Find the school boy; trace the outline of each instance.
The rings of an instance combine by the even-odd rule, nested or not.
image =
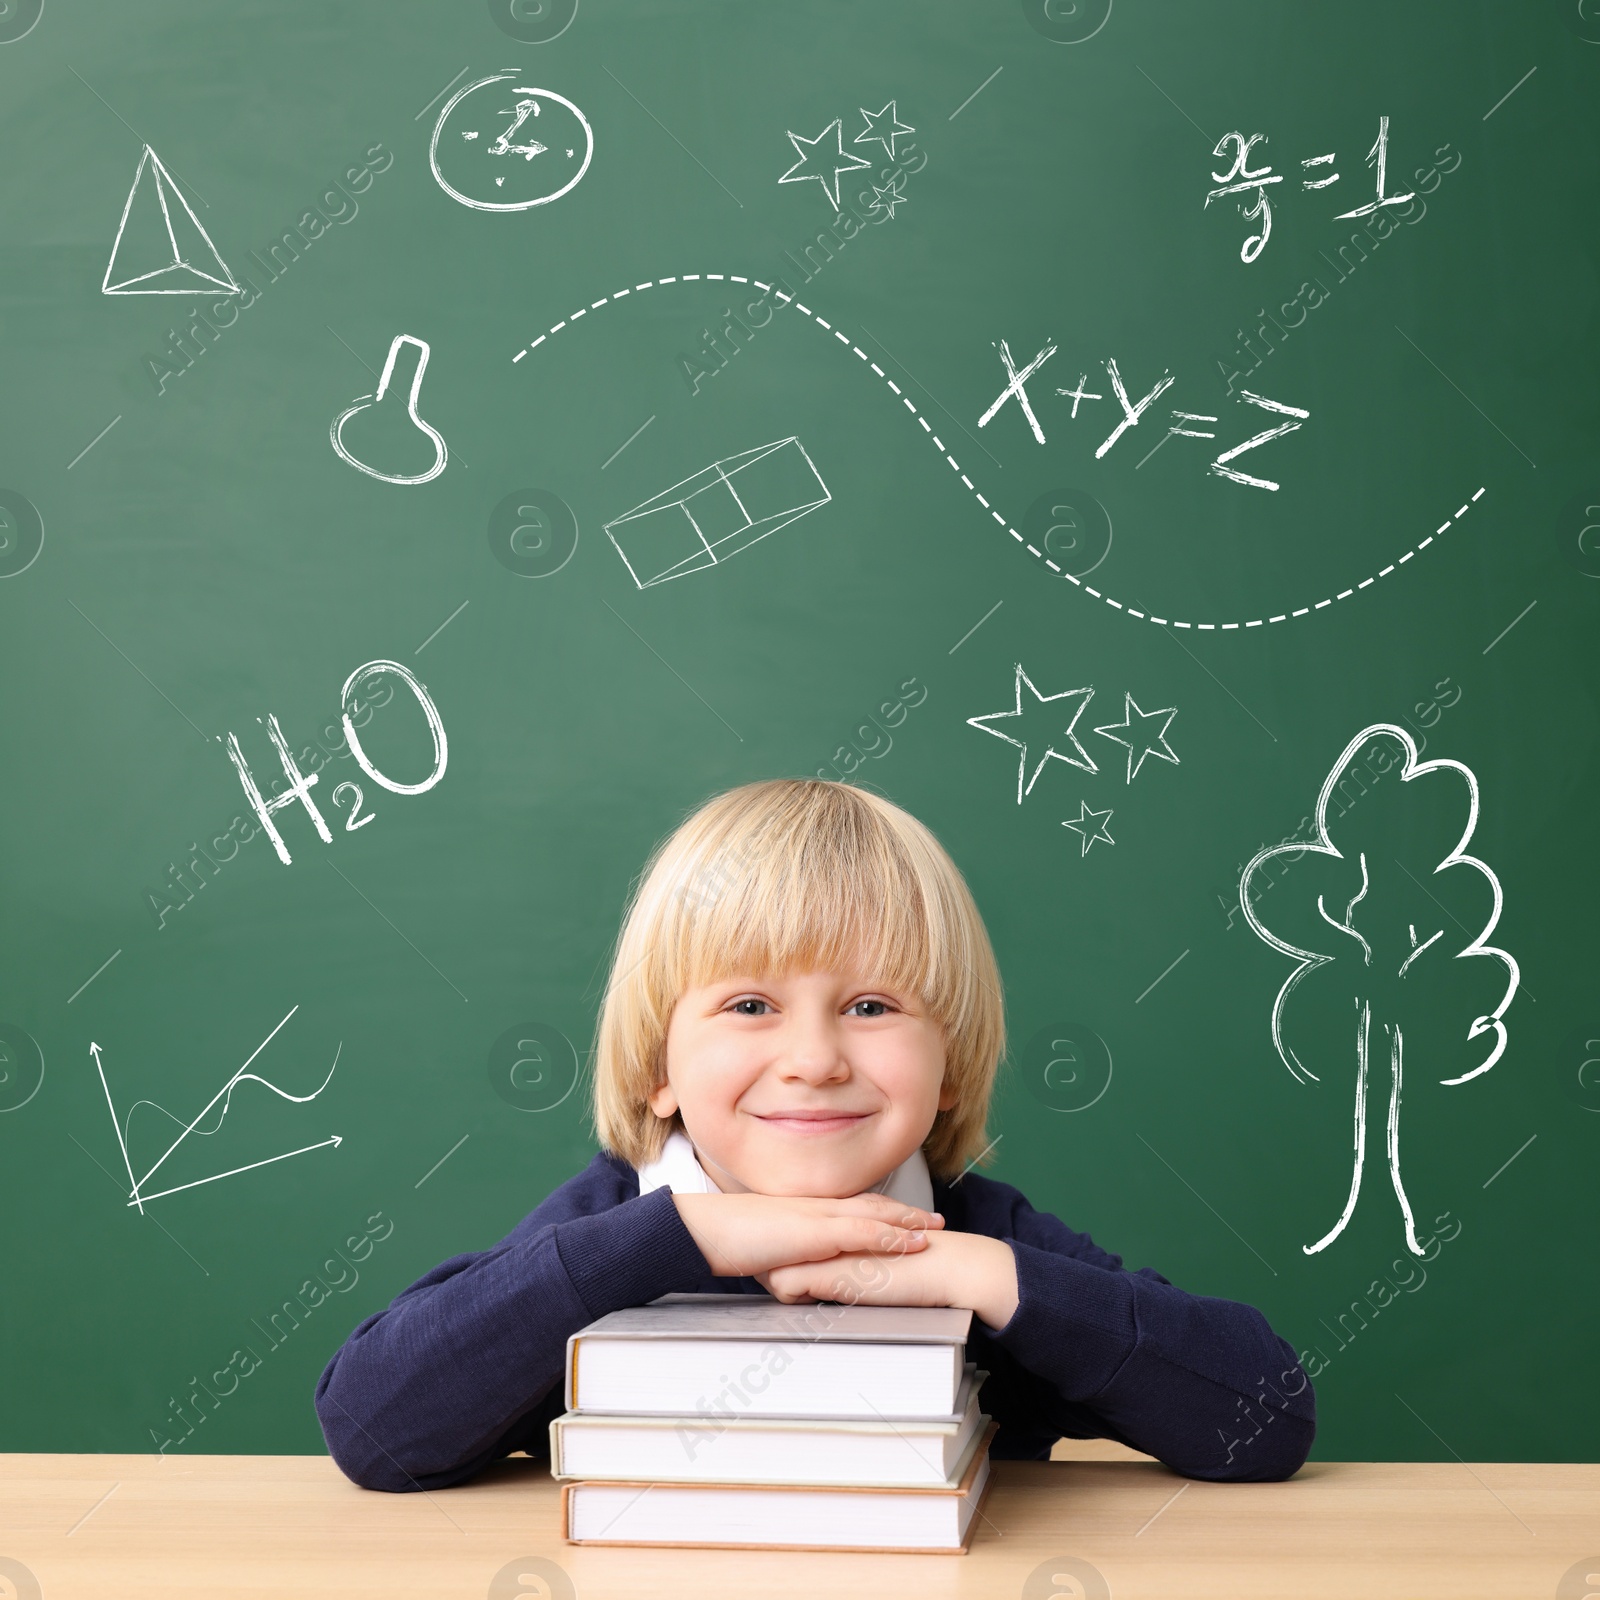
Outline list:
[[[603,1314],[675,1292],[770,1294],[785,1302],[837,1301],[970,1307],[974,1314],[965,1357],[990,1373],[979,1403],[1000,1425],[991,1450],[995,1459],[1046,1459],[1058,1437],[1111,1437],[1197,1479],[1251,1481],[1286,1479],[1305,1462],[1316,1430],[1313,1388],[1290,1346],[1248,1305],[1183,1291],[1149,1267],[1134,1271],[1009,1186],[970,1170],[991,1143],[984,1127],[1004,1041],[1000,979],[982,919],[958,869],[926,826],[877,795],[832,781],[779,779],[738,788],[708,802],[657,849],[633,898],[618,942],[596,1040],[593,1110],[601,1151],[491,1249],[446,1260],[357,1327],[320,1377],[315,1403],[331,1455],[353,1481],[374,1490],[406,1491],[456,1485],[508,1453],[548,1454],[548,1422],[562,1411],[566,1338]],[[707,1398],[708,1410],[738,1413],[737,1385]]]

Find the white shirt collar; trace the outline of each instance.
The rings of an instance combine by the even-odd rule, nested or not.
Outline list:
[[[720,1191],[699,1162],[691,1140],[682,1129],[673,1128],[660,1157],[637,1169],[641,1196],[663,1187],[678,1193],[716,1193]],[[923,1151],[919,1147],[890,1174],[873,1187],[873,1191],[905,1204],[932,1211],[935,1206],[931,1178]]]

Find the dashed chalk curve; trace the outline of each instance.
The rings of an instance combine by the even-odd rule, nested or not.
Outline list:
[[[732,274],[698,273],[649,280],[604,296],[553,325],[510,358],[514,365],[555,334],[592,311],[636,293],[677,283],[728,282],[753,286],[786,302],[845,346],[870,367],[916,419],[961,482],[991,517],[1035,558],[1097,600],[1131,617],[1165,627],[1202,631],[1230,631],[1280,623],[1317,612],[1355,594],[1404,565],[1457,523],[1487,491],[1481,485],[1466,502],[1431,534],[1375,574],[1321,601],[1276,615],[1239,622],[1203,622],[1172,619],[1152,615],[1105,594],[1062,568],[1023,538],[977,489],[913,402],[870,356],[844,334],[796,299],[757,279]]]

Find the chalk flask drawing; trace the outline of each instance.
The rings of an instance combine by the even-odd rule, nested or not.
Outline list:
[[[418,408],[419,394],[431,352],[427,341],[402,333],[392,341],[377,390],[374,394],[360,397],[334,420],[330,427],[330,439],[337,456],[358,470],[381,481],[399,485],[415,485],[428,482],[443,472],[448,460],[446,440],[420,416]],[[362,461],[348,449],[343,440],[344,428],[353,417],[383,404],[393,381],[398,359],[404,346],[414,346],[417,353],[411,374],[406,409],[410,423],[431,441],[434,457],[432,466],[422,473],[413,475],[383,471]]]
[[[1431,773],[1455,773],[1465,788],[1466,822],[1456,842],[1431,869],[1434,876],[1459,866],[1481,875],[1493,898],[1481,929],[1454,952],[1454,960],[1482,959],[1503,964],[1507,980],[1498,1000],[1488,1012],[1475,1014],[1457,1041],[1485,1040],[1483,1058],[1463,1072],[1437,1081],[1453,1088],[1485,1074],[1500,1060],[1508,1040],[1503,1017],[1519,987],[1521,971],[1513,955],[1489,944],[1501,914],[1504,896],[1497,876],[1483,861],[1467,853],[1479,816],[1479,790],[1475,774],[1463,763],[1442,757],[1423,763],[1408,729],[1380,722],[1361,730],[1333,765],[1317,798],[1314,841],[1282,844],[1262,850],[1244,867],[1240,881],[1240,906],[1250,927],[1265,943],[1299,963],[1281,985],[1271,1010],[1270,1031],[1279,1058],[1301,1084],[1321,1081],[1284,1037],[1284,1008],[1303,980],[1322,968],[1355,979],[1356,1059],[1351,1182],[1341,1213],[1329,1232],[1302,1250],[1308,1256],[1324,1250],[1346,1229],[1357,1203],[1366,1156],[1366,1109],[1370,1079],[1374,998],[1384,1007],[1396,1006],[1392,1018],[1378,1017],[1379,1028],[1389,1039],[1389,1084],[1385,1145],[1389,1177],[1404,1219],[1407,1249],[1423,1255],[1401,1169],[1400,1138],[1404,1034],[1395,997],[1413,964],[1432,950],[1432,983],[1441,982],[1437,959],[1447,946],[1446,926],[1419,938],[1418,929],[1443,908],[1436,895],[1396,860],[1396,864],[1428,898],[1416,901],[1417,922],[1400,919],[1407,932],[1402,940],[1392,916],[1365,915],[1358,927],[1357,910],[1373,891],[1373,878],[1365,850],[1358,854],[1360,881],[1337,920],[1318,893],[1315,908],[1322,923],[1341,936],[1327,952],[1306,948],[1265,927],[1257,913],[1250,879],[1276,857],[1311,855],[1348,860],[1329,835],[1327,805],[1357,755],[1376,740],[1397,740],[1405,760],[1396,764],[1403,785]],[[1403,952],[1390,994],[1379,986],[1393,955]],[[1387,864],[1372,863],[1387,877]]]
[[[179,294],[223,295],[239,293],[239,285],[171,176],[149,145],[145,145],[124,205],[100,292],[109,295]]]

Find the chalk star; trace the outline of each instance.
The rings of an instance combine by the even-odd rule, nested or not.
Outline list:
[[[894,217],[896,204],[905,203],[906,198],[903,192],[904,174],[900,174],[884,187],[873,186],[877,202],[873,209],[886,208],[890,219]]]
[[[1125,746],[1128,750],[1126,782],[1131,783],[1138,773],[1146,756],[1151,755],[1177,765],[1180,760],[1165,739],[1166,730],[1177,713],[1176,708],[1167,708],[1149,713],[1141,712],[1129,693],[1125,693],[1125,716],[1123,722],[1097,726],[1093,731]],[[1151,744],[1146,737],[1144,724],[1159,718],[1165,718],[1155,735],[1155,743]],[[1127,738],[1120,735],[1118,729],[1127,730]]]
[[[1070,689],[1050,695],[1042,694],[1028,677],[1020,663],[1015,666],[1015,709],[967,719],[969,724],[1010,744],[1020,751],[1017,788],[1017,804],[1021,804],[1024,795],[1030,792],[1049,759],[1058,759],[1092,773],[1100,770],[1075,734],[1075,727],[1094,693],[1093,686]],[[1006,719],[1021,718],[1024,714],[1022,691],[1025,683],[1036,704],[1046,704],[1061,700],[1076,700],[1075,708],[1064,732],[1055,736],[1039,756],[1029,777],[1029,742],[990,724]],[[1077,752],[1076,756],[1055,746],[1054,738],[1058,738]]]
[[[1080,801],[1080,815],[1078,819],[1063,821],[1062,826],[1079,833],[1082,843],[1081,857],[1086,856],[1092,844],[1101,840],[1113,846],[1115,842],[1108,830],[1108,821],[1114,810],[1096,811],[1088,807],[1086,801]],[[1095,825],[1092,831],[1087,830],[1091,820]]]
[[[836,118],[815,139],[807,139],[790,131],[786,134],[800,159],[779,179],[780,184],[805,181],[819,181],[834,210],[839,211],[838,185],[840,177],[847,171],[870,167],[870,161],[842,150],[842,119]],[[822,170],[802,171],[812,160],[815,155]],[[833,149],[818,149],[831,134],[834,139]]]
[[[1086,372],[1078,378],[1075,388],[1069,389],[1058,388],[1057,393],[1062,396],[1072,398],[1073,406],[1071,415],[1074,420],[1077,416],[1079,404],[1083,399],[1099,400],[1105,397],[1100,394],[1087,392],[1084,387],[1087,377]]]
[[[875,141],[883,145],[892,160],[898,155],[895,146],[897,136],[914,132],[913,126],[899,124],[895,99],[890,101],[880,112],[874,114],[863,108],[859,108],[865,120],[864,130],[852,142],[859,143]],[[887,133],[878,131],[882,122],[887,122],[889,126]]]

